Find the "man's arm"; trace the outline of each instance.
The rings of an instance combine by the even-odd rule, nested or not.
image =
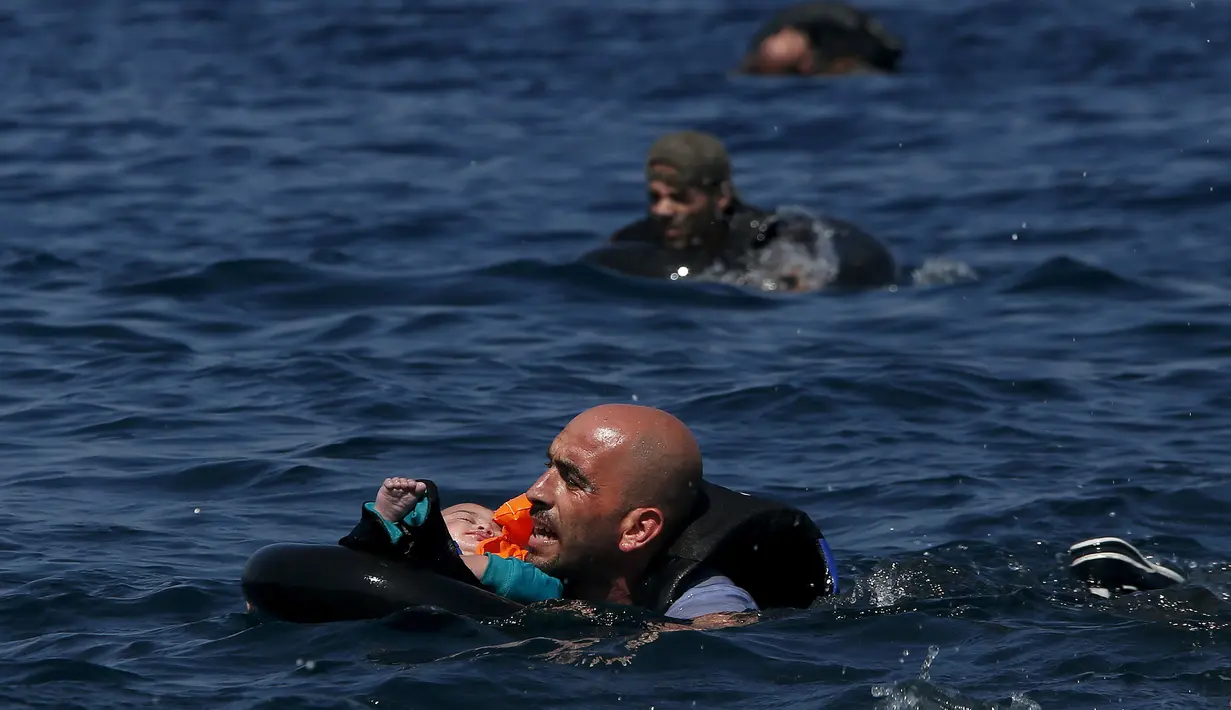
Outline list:
[[[690,588],[666,610],[665,616],[675,619],[697,619],[701,617],[719,614],[732,614],[759,610],[758,606],[749,593],[725,576],[716,575],[704,579]]]
[[[853,223],[835,219],[826,219],[832,231],[832,243],[839,260],[840,270],[834,285],[843,287],[870,288],[887,286],[896,282],[897,268],[893,255],[885,244]]]
[[[769,245],[786,243],[800,245],[816,259],[831,263],[838,271],[825,286],[852,288],[873,288],[891,285],[897,281],[897,267],[893,255],[885,244],[852,222],[830,217],[813,218],[791,215],[778,217],[773,224],[772,238]],[[788,290],[808,290],[796,274],[783,274]]]

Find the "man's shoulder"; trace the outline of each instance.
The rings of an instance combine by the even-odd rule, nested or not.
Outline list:
[[[760,247],[774,241],[794,242],[810,246],[815,243],[819,232],[823,232],[834,246],[842,260],[858,262],[874,258],[891,258],[889,250],[883,242],[853,222],[829,216],[784,215],[750,210],[742,221],[751,220],[750,224],[761,224],[760,233],[753,241],[754,247]]]
[[[618,243],[638,242],[643,243],[657,243],[658,237],[653,222],[649,217],[643,217],[622,227],[610,236],[609,242]]]
[[[664,612],[669,618],[690,619],[714,613],[731,613],[758,609],[756,602],[749,593],[726,576],[715,573],[699,574],[695,582]]]
[[[758,248],[777,237],[778,233],[775,216],[772,212],[740,202],[729,216],[729,248],[737,252],[741,252]]]

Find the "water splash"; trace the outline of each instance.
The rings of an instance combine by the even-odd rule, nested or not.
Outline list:
[[[981,701],[935,685],[931,683],[930,673],[933,663],[939,654],[939,647],[930,646],[916,678],[906,682],[888,685],[876,685],[871,688],[872,697],[881,699],[876,706],[877,710],[1042,710],[1041,706],[1020,692],[1011,694],[1008,704]]]
[[[948,285],[958,283],[977,281],[979,277],[976,271],[966,263],[942,257],[926,259],[920,266],[911,270],[910,274],[913,285],[919,286]]]
[[[694,275],[694,279],[757,288],[764,291],[813,291],[822,289],[833,283],[839,274],[840,260],[833,241],[839,227],[834,222],[801,206],[785,205],[777,208],[770,219],[792,234],[811,234],[811,240],[778,239],[757,250],[742,270],[715,266]],[[963,262],[944,258],[932,258],[910,271],[908,280],[911,285],[925,286],[950,284],[978,280],[975,270]]]
[[[839,260],[832,242],[834,230],[828,222],[801,207],[785,206],[778,208],[770,218],[792,232],[812,233],[811,243],[782,239],[775,240],[755,252],[743,271],[720,267],[712,267],[698,274],[696,279],[757,288],[765,291],[818,290],[833,282],[839,272]]]

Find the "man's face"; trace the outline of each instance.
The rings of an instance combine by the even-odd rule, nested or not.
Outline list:
[[[720,197],[694,187],[685,187],[675,181],[651,180],[648,184],[649,213],[661,230],[664,246],[671,249],[682,249],[701,244],[707,232],[720,220],[729,198]],[[656,166],[656,172],[669,176],[675,174],[674,170],[666,166]]]
[[[813,62],[811,42],[803,32],[793,28],[786,28],[764,39],[756,51],[749,68],[753,73],[770,74],[812,74],[817,72]]]
[[[756,74],[817,75],[837,75],[874,72],[873,68],[856,56],[833,56],[825,60],[820,60],[815,56],[811,41],[805,33],[793,28],[786,28],[764,39],[746,60],[745,71]]]
[[[611,428],[579,424],[575,419],[554,440],[548,450],[547,469],[526,493],[532,505],[533,532],[528,542],[526,560],[551,575],[564,578],[581,579],[611,572],[611,562],[619,554],[620,526],[623,515],[624,493],[620,485],[620,454],[615,449],[623,442],[623,434]]]

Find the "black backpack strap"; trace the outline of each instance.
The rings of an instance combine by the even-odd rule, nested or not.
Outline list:
[[[821,531],[805,513],[794,508],[733,491],[704,481],[690,522],[669,549],[655,559],[633,601],[662,613],[684,593],[700,571],[722,574],[749,593],[762,609],[785,607],[806,608],[818,598],[836,591],[836,581]]]

